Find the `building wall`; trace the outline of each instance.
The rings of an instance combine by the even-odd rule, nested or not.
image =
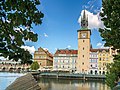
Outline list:
[[[98,74],[98,52],[90,52],[90,68],[88,69],[90,69],[89,73],[92,74]]]
[[[106,65],[112,62],[111,61],[111,60],[109,51],[108,51],[102,50],[104,51],[100,51],[98,55],[98,65],[99,69],[98,67],[99,70],[99,74],[106,74],[107,70]]]
[[[38,51],[35,51],[34,56],[34,61],[37,61],[40,66],[40,68],[46,67],[49,66],[53,66],[53,57],[48,54],[50,53],[48,53],[44,50],[41,48],[39,48]]]
[[[77,66],[77,70],[82,73],[88,73],[89,71],[89,59],[90,55],[89,57],[90,47],[90,30],[79,30],[78,33],[78,55]],[[84,33],[86,33],[86,37],[83,38],[82,35]]]
[[[77,55],[71,56],[73,55],[68,55],[64,54],[66,55],[54,55],[53,62],[53,66],[54,70],[58,70],[69,71],[75,71],[76,69],[76,67]]]

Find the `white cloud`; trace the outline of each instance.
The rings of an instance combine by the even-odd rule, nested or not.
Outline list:
[[[98,44],[97,42],[97,47],[99,47],[103,45],[103,44],[99,42]]]
[[[70,44],[69,46],[68,44],[67,48],[71,48]]]
[[[21,48],[25,48],[23,49],[28,50],[32,55],[35,51],[35,47],[33,45],[32,47],[28,46],[21,46]]]
[[[48,37],[49,36],[45,33],[44,32],[44,37]]]
[[[97,45],[96,45],[98,48],[107,49],[110,47],[106,47],[105,48],[104,43],[99,43],[101,42],[97,43]]]
[[[99,15],[99,13],[98,13],[95,15],[92,13],[86,10],[85,11],[88,16],[88,28],[92,29],[97,28],[104,28],[103,22],[101,21],[101,17]],[[81,17],[83,14],[84,10],[82,10],[80,17],[79,16],[78,22],[80,25],[81,27]]]
[[[55,50],[58,50],[58,48],[55,48]]]
[[[42,48],[46,51],[48,51],[48,48]]]

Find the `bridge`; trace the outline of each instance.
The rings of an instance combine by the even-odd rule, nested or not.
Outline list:
[[[0,71],[12,71],[10,72],[15,71],[19,72],[22,71],[28,71],[30,69],[30,65],[25,64],[21,64],[20,62],[11,61],[7,60],[2,60],[4,61],[0,61]]]

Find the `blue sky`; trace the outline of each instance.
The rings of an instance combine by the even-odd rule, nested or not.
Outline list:
[[[64,48],[77,49],[78,47],[77,34],[77,30],[81,29],[80,28],[80,26],[78,22],[81,15],[82,10],[85,9],[86,9],[88,13],[92,15],[93,19],[93,22],[91,22],[90,21],[92,21],[90,17],[89,22],[90,22],[90,26],[91,24],[93,25],[91,29],[92,31],[91,39],[91,43],[94,49],[95,48],[99,48],[103,46],[102,38],[100,36],[97,27],[94,28],[94,23],[99,22],[99,19],[97,22],[94,18],[94,16],[100,17],[98,15],[100,11],[101,7],[101,0],[39,0],[41,1],[41,5],[37,8],[40,10],[44,13],[43,23],[41,25],[37,26],[33,26],[33,31],[38,34],[38,41],[33,43],[31,42],[26,42],[26,45],[31,47],[34,46],[36,51],[39,47],[47,48],[50,52],[54,53],[56,50],[57,49],[66,49]]]

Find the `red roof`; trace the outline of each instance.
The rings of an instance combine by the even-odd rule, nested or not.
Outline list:
[[[96,51],[102,52],[104,50],[107,52],[110,50],[108,49],[90,49],[91,52],[98,52]]]
[[[44,49],[40,47],[39,49],[38,47],[38,51],[41,49],[48,55],[53,58],[53,56],[48,50],[44,50]]]
[[[54,53],[57,54],[78,54],[78,50],[68,49],[61,49],[59,50],[58,50]]]

